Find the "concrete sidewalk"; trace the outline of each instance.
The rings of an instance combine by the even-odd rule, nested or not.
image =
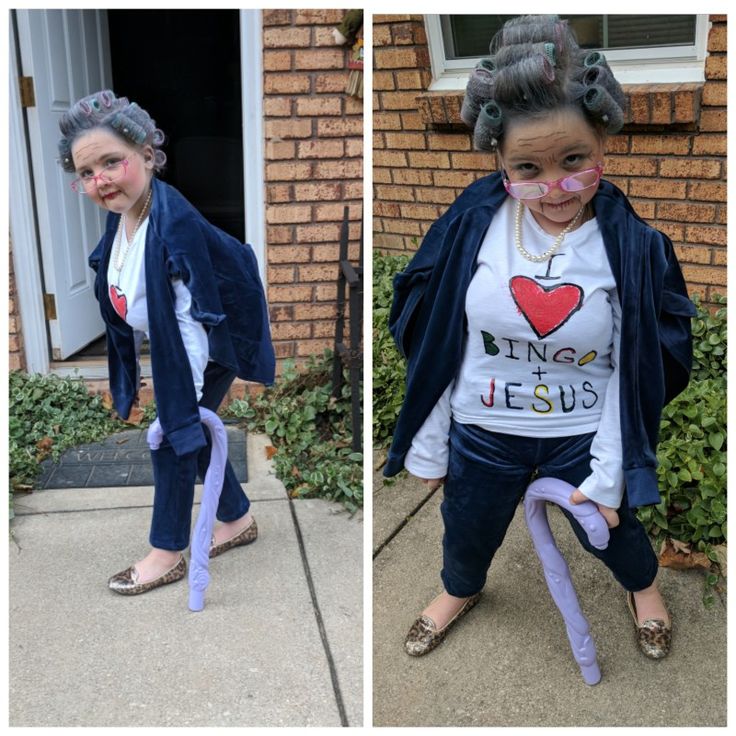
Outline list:
[[[726,605],[722,599],[709,611],[702,604],[703,574],[662,569],[659,583],[673,619],[673,650],[664,661],[651,661],[638,651],[632,622],[621,588],[604,566],[581,548],[562,513],[553,508],[549,514],[552,530],[570,568],[583,611],[590,622],[603,679],[596,687],[585,686],[571,651],[561,617],[550,596],[526,527],[521,506],[493,563],[480,603],[454,628],[439,648],[420,659],[404,654],[403,641],[414,619],[442,587],[439,575],[442,565],[441,489],[430,495],[418,480],[406,476],[388,486],[377,470],[374,477],[373,717],[375,726],[726,726]]]
[[[9,725],[15,726],[362,726],[363,515],[349,516],[339,505],[319,500],[290,500],[265,458],[266,436],[248,436],[249,482],[245,487],[259,526],[259,540],[250,547],[237,548],[212,561],[204,611],[189,612],[187,579],[140,596],[124,597],[107,590],[106,579],[146,553],[152,498],[152,487],[96,488],[39,491],[17,499],[10,546]]]

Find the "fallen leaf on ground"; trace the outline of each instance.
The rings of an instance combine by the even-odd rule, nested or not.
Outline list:
[[[265,447],[266,457],[270,460],[277,452],[277,448],[271,445]]]
[[[659,562],[661,566],[676,569],[685,569],[700,568],[706,570],[710,568],[711,563],[707,556],[703,552],[692,551],[687,544],[674,540],[668,539],[661,545],[659,556]]]
[[[128,418],[124,421],[129,424],[135,425],[139,425],[142,421],[144,417],[144,410],[139,407],[134,406],[131,410]]]
[[[112,397],[110,392],[106,391],[102,393],[102,403],[103,407],[107,410],[111,410],[113,407],[113,402]]]
[[[54,443],[53,438],[46,436],[37,442],[36,445],[37,449],[44,452],[49,452]]]

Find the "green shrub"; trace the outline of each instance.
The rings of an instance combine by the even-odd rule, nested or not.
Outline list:
[[[109,411],[105,409],[100,396],[90,396],[83,379],[61,378],[55,375],[28,374],[16,371],[9,376],[9,472],[11,489],[31,486],[39,471],[39,462],[48,456],[57,461],[66,449],[87,442],[93,442],[125,428],[123,423],[112,419]]]
[[[388,329],[388,319],[393,296],[393,287],[392,283],[394,275],[405,268],[409,260],[409,255],[384,255],[374,252],[373,263],[373,440],[375,448],[387,447],[390,443],[396,421],[403,402],[405,383],[405,361],[398,351]]]
[[[322,360],[310,359],[305,371],[297,371],[292,360],[286,362],[282,374],[275,385],[254,398],[232,401],[227,410],[227,415],[244,419],[249,429],[264,432],[269,435],[276,451],[273,457],[276,472],[292,497],[321,497],[339,502],[353,513],[362,506],[363,497],[362,453],[351,450],[352,440],[350,384],[346,375],[340,397],[331,397],[332,353],[326,350]]]
[[[693,370],[691,376],[691,381],[697,381],[709,378],[721,378],[726,376],[727,315],[726,304],[726,297],[715,294],[713,298],[713,302],[722,306],[712,313],[702,306],[698,295],[694,295],[693,300],[697,309],[697,315],[692,321],[693,345]]]

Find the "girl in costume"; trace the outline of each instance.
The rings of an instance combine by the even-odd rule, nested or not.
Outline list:
[[[470,77],[461,116],[473,128],[476,149],[496,152],[499,171],[470,185],[432,227],[406,270],[396,276],[390,329],[408,363],[406,395],[384,472],[389,477],[405,468],[433,489],[444,483],[442,591],[411,625],[404,647],[411,656],[423,655],[441,643],[452,625],[478,602],[490,565],[527,486],[535,475],[559,478],[575,486],[572,503],[594,500],[610,527],[609,547],[597,551],[572,515],[563,510],[582,545],[606,565],[625,590],[642,652],[651,658],[663,658],[671,647],[671,621],[655,582],[659,563],[644,529],[634,514],[635,507],[660,502],[656,474],[656,446],[661,408],[687,385],[691,363],[690,316],[695,315],[670,240],[640,220],[620,189],[602,179],[606,137],[623,127],[625,98],[602,54],[581,50],[566,23],[555,16],[531,16],[510,20],[491,42],[491,58],[482,60]]]
[[[95,291],[106,326],[110,387],[115,407],[120,416],[128,419],[139,389],[139,350],[144,334],[149,338],[155,399],[165,438],[160,448],[151,452],[155,484],[149,554],[109,580],[109,589],[124,595],[139,594],[185,577],[187,564],[182,553],[189,544],[194,487],[198,473],[202,479],[209,463],[211,440],[199,417],[199,405],[215,412],[235,377],[267,384],[273,383],[275,362],[270,336],[266,302],[253,250],[207,222],[179,192],[156,177],[167,159],[161,148],[164,136],[148,113],[138,106],[106,89],[78,100],[61,118],[60,162],[64,170],[74,175],[73,190],[108,211],[106,231],[88,261],[96,272]],[[217,514],[222,524],[215,529],[209,556],[213,557],[229,549],[255,541],[258,530],[245,494],[228,462]]]

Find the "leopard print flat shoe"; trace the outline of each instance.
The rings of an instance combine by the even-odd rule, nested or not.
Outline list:
[[[645,656],[654,659],[664,658],[670,652],[672,637],[672,626],[661,619],[648,619],[639,625],[633,593],[627,591],[627,602],[636,627],[638,645]]]
[[[147,592],[155,588],[178,581],[186,575],[187,567],[185,559],[182,554],[178,561],[174,566],[157,578],[153,580],[143,583],[138,582],[139,575],[134,565],[111,577],[108,582],[108,586],[112,591],[124,595],[135,595]]]
[[[435,622],[429,617],[425,615],[420,615],[413,624],[408,633],[405,642],[405,651],[412,656],[421,656],[435,649],[444,639],[452,626],[466,613],[473,608],[481,597],[481,592],[468,598],[453,618],[441,629],[437,630]]]
[[[213,558],[235,547],[250,544],[256,540],[258,536],[258,527],[254,518],[250,525],[240,532],[229,539],[219,544],[215,544],[215,538],[213,534],[208,557]]]

